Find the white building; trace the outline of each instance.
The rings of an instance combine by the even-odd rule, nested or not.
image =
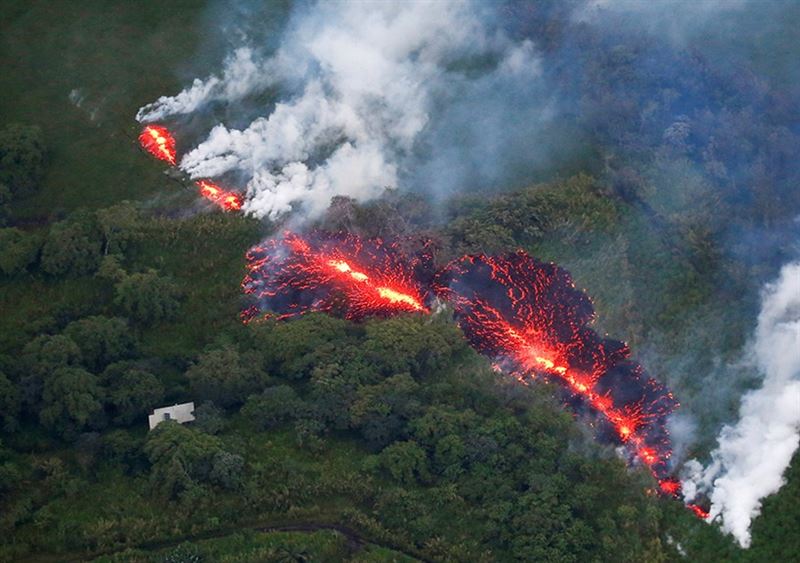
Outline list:
[[[193,421],[195,420],[194,412],[195,408],[193,401],[188,403],[176,404],[172,406],[155,409],[152,414],[148,417],[150,430],[154,429],[160,423],[167,420],[174,420],[180,424]]]

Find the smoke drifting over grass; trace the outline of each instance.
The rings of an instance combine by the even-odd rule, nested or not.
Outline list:
[[[696,460],[688,463],[689,476],[684,484],[688,498],[696,491],[709,493],[712,505],[709,518],[721,517],[723,529],[734,535],[743,547],[748,547],[751,539],[749,530],[752,519],[760,513],[761,501],[765,496],[777,492],[784,483],[783,476],[800,441],[800,261],[783,267],[778,281],[766,287],[751,350],[753,362],[764,375],[762,387],[748,393],[742,398],[739,421],[733,426],[725,426],[720,434],[718,447],[712,452],[712,463],[704,469]]]
[[[538,60],[530,40],[512,41],[492,24],[492,13],[468,2],[386,3],[319,4],[295,14],[277,51],[267,58],[251,48],[240,48],[226,60],[222,74],[197,81],[176,96],[165,96],[139,110],[136,118],[145,123],[199,111],[212,102],[232,103],[276,85],[281,94],[273,108],[240,130],[220,124],[213,128],[206,139],[184,156],[179,166],[194,178],[236,173],[248,180],[245,211],[259,217],[275,218],[294,209],[312,217],[325,209],[334,195],[345,195],[364,201],[412,176],[410,163],[428,162],[429,184],[444,176],[441,166],[456,168],[451,145],[447,156],[415,153],[416,144],[423,133],[437,139],[440,131],[451,131],[450,120],[460,120],[465,112],[477,118],[482,106],[488,115],[499,116],[508,105],[495,87],[501,83],[528,83],[539,73]],[[500,122],[494,119],[480,141],[484,145],[514,119],[509,110]],[[482,137],[469,129],[462,139],[465,146]],[[455,157],[465,161],[470,147],[464,147]],[[523,126],[506,128],[509,138]],[[481,126],[476,122],[467,129]]]
[[[191,113],[200,109],[205,105],[213,101],[235,102],[254,90],[268,86],[271,80],[268,68],[258,65],[254,58],[253,49],[241,47],[225,60],[222,77],[211,76],[204,80],[195,79],[191,86],[175,96],[162,96],[156,101],[141,108],[135,117],[142,122],[150,122],[174,115]]]

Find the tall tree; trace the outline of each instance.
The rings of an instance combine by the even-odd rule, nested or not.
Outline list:
[[[174,498],[200,483],[209,481],[214,467],[214,459],[217,454],[224,451],[220,439],[184,426],[172,421],[167,421],[158,425],[149,435],[144,450],[151,464],[151,483],[168,498]],[[223,468],[220,465],[214,478],[225,479],[231,468]],[[227,459],[219,462],[223,465],[232,460]]]
[[[160,276],[155,270],[151,269],[145,272],[133,274],[125,277],[115,285],[116,291],[115,303],[123,309],[131,318],[147,324],[174,318],[178,311],[180,291],[176,285],[169,277]]]
[[[12,194],[10,188],[6,185],[0,182],[0,226],[6,225],[11,211],[11,206]]]
[[[16,275],[25,271],[27,267],[34,262],[41,247],[41,240],[39,236],[35,234],[27,233],[15,228],[5,228],[0,230],[0,272],[8,276]]]
[[[379,449],[404,436],[407,432],[407,422],[419,411],[419,401],[415,396],[419,386],[408,374],[400,374],[388,378],[379,384],[362,386],[358,388],[355,399],[350,408],[351,424],[361,432],[370,447]]]
[[[19,382],[19,388],[23,403],[33,410],[38,409],[40,402],[44,381],[58,369],[65,367],[78,367],[81,356],[80,348],[68,337],[64,335],[40,335],[24,346],[20,362],[21,374]]]
[[[104,239],[103,254],[117,254],[125,251],[130,243],[142,238],[143,220],[138,207],[130,201],[123,201],[115,205],[97,211],[98,223]]]
[[[63,334],[73,340],[81,350],[82,362],[86,367],[97,373],[110,363],[130,357],[135,353],[135,340],[127,323],[124,319],[101,316],[92,316],[72,322],[64,329]]]
[[[89,427],[98,427],[102,421],[102,413],[101,390],[96,376],[80,368],[70,367],[63,367],[58,369],[45,381],[42,396],[42,407],[39,414],[40,421],[44,426],[65,437],[71,437],[76,433]]]
[[[96,218],[90,213],[83,211],[74,213],[67,219],[51,226],[42,250],[41,265],[43,272],[55,276],[79,276],[93,273],[100,265],[102,245],[102,236],[97,225]]]
[[[103,373],[102,380],[107,390],[108,401],[114,412],[114,421],[119,424],[131,424],[138,419],[144,422],[148,412],[157,407],[164,397],[164,387],[156,376],[135,362],[117,362],[108,366]]]
[[[268,368],[284,377],[295,379],[308,377],[316,365],[329,360],[348,343],[348,325],[347,321],[320,314],[311,314],[290,323],[268,323],[261,327],[254,327],[253,331],[256,344],[263,352]]]
[[[19,393],[14,383],[2,372],[0,372],[0,421],[5,429],[12,430],[16,428],[17,420],[16,418],[20,409],[20,398]]]
[[[190,383],[194,394],[198,399],[211,400],[218,405],[226,408],[244,402],[248,395],[261,391],[267,383],[269,378],[261,369],[257,362],[252,362],[248,355],[243,357],[235,348],[229,346],[223,348],[209,351],[201,355],[196,363],[187,370],[186,376]]]
[[[380,366],[386,375],[408,372],[415,377],[430,375],[448,363],[452,354],[465,349],[462,338],[452,323],[436,322],[412,316],[405,316],[382,321],[373,321],[366,325],[367,338],[363,346],[364,351],[374,364]]]
[[[297,417],[303,414],[305,405],[292,388],[286,385],[265,388],[260,394],[250,396],[242,410],[243,415],[253,421],[259,427],[263,429],[269,428]]]
[[[427,481],[430,477],[428,469],[428,460],[425,452],[415,441],[405,441],[392,444],[383,450],[380,455],[381,464],[396,480],[409,484],[419,481]]]

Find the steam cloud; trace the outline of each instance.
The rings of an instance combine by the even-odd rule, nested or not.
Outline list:
[[[540,71],[531,41],[514,42],[491,25],[492,17],[475,3],[437,2],[319,4],[294,16],[277,51],[267,58],[251,48],[241,47],[225,61],[223,74],[196,81],[176,96],[163,97],[139,110],[137,120],[148,122],[198,111],[211,102],[232,103],[276,85],[283,94],[269,114],[257,117],[244,130],[217,124],[205,140],[184,156],[179,166],[193,178],[217,176],[230,173],[246,177],[248,184],[244,210],[256,216],[274,218],[297,208],[310,217],[324,210],[334,195],[347,195],[363,201],[380,194],[383,189],[399,186],[423,132],[434,130],[434,104],[442,106],[439,113],[452,117],[452,106],[469,103],[499,81],[529,82]]]
[[[712,453],[712,463],[705,469],[696,461],[687,462],[688,478],[684,483],[688,499],[696,491],[709,492],[712,505],[709,518],[721,517],[723,529],[734,536],[743,547],[749,547],[751,539],[749,530],[752,519],[760,513],[761,499],[778,491],[784,483],[783,475],[800,443],[800,261],[784,266],[776,283],[767,286],[764,290],[761,309],[751,349],[753,359],[764,376],[762,388],[747,393],[742,399],[739,420],[735,426],[725,426],[719,435],[718,446]]]

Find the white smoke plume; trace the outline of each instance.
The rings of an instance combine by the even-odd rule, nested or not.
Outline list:
[[[784,266],[778,280],[764,289],[758,322],[751,348],[752,359],[764,377],[761,388],[748,393],[742,398],[739,421],[733,426],[725,426],[718,437],[718,446],[712,453],[712,463],[704,469],[696,460],[687,464],[688,476],[684,484],[687,498],[691,499],[699,491],[710,494],[711,504],[709,519],[721,517],[723,530],[732,534],[743,547],[750,546],[750,523],[760,512],[762,498],[778,491],[784,483],[783,475],[800,443],[800,262]]]
[[[196,112],[212,101],[231,103],[275,85],[282,95],[269,113],[256,118],[246,128],[236,129],[222,124],[215,126],[206,139],[183,157],[179,166],[193,178],[234,174],[248,181],[244,211],[259,217],[275,218],[295,209],[310,217],[324,210],[334,195],[347,195],[363,201],[378,195],[387,187],[399,187],[404,171],[404,161],[418,149],[419,136],[429,127],[436,104],[443,113],[449,104],[456,104],[499,80],[534,80],[540,69],[531,41],[513,42],[495,27],[477,4],[459,1],[426,2],[320,3],[295,14],[277,50],[270,57],[259,57],[253,49],[241,48],[226,60],[222,75],[194,81],[191,87],[172,97],[165,96],[139,110],[137,120],[151,122],[171,116]]]
[[[154,102],[144,106],[137,111],[136,119],[141,122],[153,122],[171,115],[192,113],[213,100],[237,101],[255,89],[267,87],[271,82],[270,69],[257,63],[254,59],[255,55],[251,48],[241,47],[225,60],[222,78],[213,75],[204,80],[195,79],[192,85],[175,96],[163,96]]]

